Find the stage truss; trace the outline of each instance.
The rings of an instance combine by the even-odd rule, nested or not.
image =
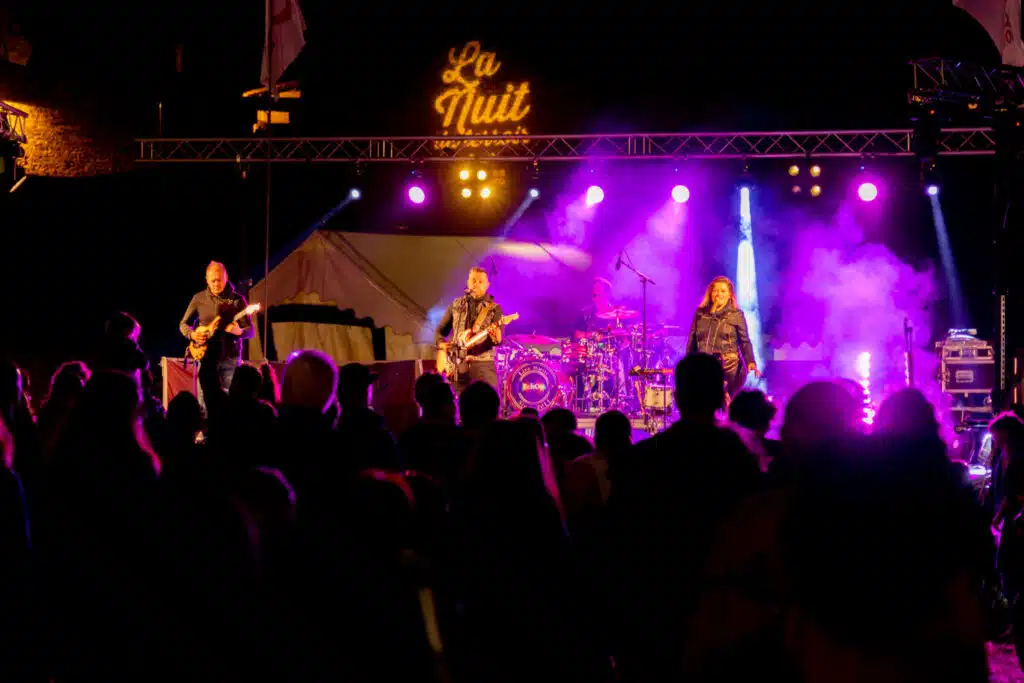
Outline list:
[[[136,163],[249,163],[270,161],[276,163],[328,163],[446,162],[481,159],[515,162],[576,162],[614,160],[672,160],[703,159],[912,157],[914,132],[908,129],[828,131],[578,135],[540,135],[487,138],[425,137],[277,138],[144,138],[136,139]],[[992,155],[995,151],[995,134],[991,128],[943,128],[938,138],[939,155],[950,156]]]

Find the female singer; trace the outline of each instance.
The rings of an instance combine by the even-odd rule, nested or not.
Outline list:
[[[738,307],[733,283],[725,276],[718,276],[711,281],[696,312],[687,345],[687,353],[700,352],[707,353],[721,359],[725,371],[727,395],[731,398],[741,390],[745,383],[748,371],[760,376],[757,368],[744,314]]]

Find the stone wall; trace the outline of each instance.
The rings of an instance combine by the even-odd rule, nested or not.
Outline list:
[[[121,165],[114,145],[103,141],[72,113],[50,107],[9,100],[9,104],[30,114],[25,124],[28,141],[24,146],[25,152],[24,165],[29,175],[56,177],[75,177],[92,176],[115,172]]]

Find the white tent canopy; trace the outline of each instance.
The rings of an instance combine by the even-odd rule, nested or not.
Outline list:
[[[492,271],[492,280],[506,308],[526,305],[529,290],[539,296],[550,295],[551,287],[525,288],[521,284],[570,270],[583,271],[590,266],[588,257],[571,248],[507,240],[495,237],[456,237],[389,235],[323,231],[314,232],[270,272],[269,278],[254,284],[250,299],[263,304],[265,310],[288,304],[307,304],[352,310],[357,318],[371,318],[376,327],[385,329],[386,360],[409,360],[433,357],[433,330],[446,305],[462,292],[469,268],[479,264]],[[373,362],[372,332],[369,328],[309,322],[274,322],[270,313],[276,357],[283,358],[294,349],[320,348],[340,362]],[[250,344],[250,359],[263,359],[259,329]],[[516,288],[504,287],[498,274],[505,272],[516,277]]]

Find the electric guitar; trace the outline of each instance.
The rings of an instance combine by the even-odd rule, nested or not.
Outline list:
[[[209,324],[198,326],[193,332],[194,337],[196,333],[205,332],[207,335],[207,341],[201,342],[191,339],[187,349],[186,356],[191,358],[195,361],[201,361],[205,355],[207,348],[209,338],[218,330],[221,320],[221,316],[216,316]],[[246,307],[231,319],[231,324],[237,323],[241,319],[259,311],[262,304],[256,303]]]
[[[449,376],[452,372],[469,354],[470,349],[480,343],[494,330],[500,326],[504,326],[520,317],[518,313],[503,316],[497,321],[474,335],[471,329],[465,330],[460,337],[452,342],[447,349],[438,349],[436,361],[438,374]]]

